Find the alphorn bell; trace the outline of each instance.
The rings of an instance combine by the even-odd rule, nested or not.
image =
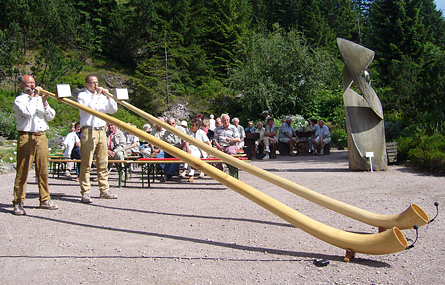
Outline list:
[[[300,185],[247,163],[239,160],[189,136],[151,115],[124,101],[116,100],[120,104],[130,110],[151,122],[159,125],[168,131],[180,137],[184,140],[190,143],[225,162],[264,180],[298,195],[303,198],[329,209],[364,223],[377,227],[381,230],[396,227],[400,229],[412,229],[414,225],[422,226],[427,224],[429,220],[428,216],[420,207],[413,203],[402,213],[393,215],[384,215],[373,213],[323,195]],[[109,92],[107,96],[114,97]]]
[[[78,109],[86,112],[116,126],[157,146],[165,151],[186,162],[192,166],[202,171],[209,176],[266,209],[313,236],[328,243],[351,252],[379,255],[394,253],[407,249],[408,244],[403,234],[398,228],[394,227],[389,230],[380,233],[372,234],[361,234],[348,232],[337,229],[321,223],[306,216],[231,176],[179,149],[124,122],[65,98],[58,98],[59,101],[66,103]],[[55,94],[42,90],[42,92],[51,96],[57,98]]]

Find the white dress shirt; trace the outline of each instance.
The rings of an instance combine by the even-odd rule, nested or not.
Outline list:
[[[48,105],[44,106],[41,96],[36,97],[32,97],[26,93],[22,93],[21,95],[17,96],[14,102],[14,109],[16,117],[17,127],[17,131],[32,132],[40,132],[45,131],[49,129],[47,121],[48,122],[54,119],[55,115],[55,111]]]
[[[78,94],[78,103],[97,111],[105,114],[106,113],[113,114],[118,110],[116,101],[112,99],[108,99],[105,95],[99,95],[91,93],[87,88],[86,90]],[[80,118],[80,127],[88,126],[91,127],[103,127],[107,124],[105,121],[94,116],[86,112],[79,110]]]

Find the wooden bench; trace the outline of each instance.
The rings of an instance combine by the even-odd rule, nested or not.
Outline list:
[[[258,138],[259,140],[260,134],[258,133],[246,133],[245,141],[246,145],[248,158],[251,160],[255,159],[256,155],[256,150],[255,143]]]
[[[386,143],[386,147],[387,157],[388,163],[393,163],[397,162],[398,147],[398,143],[394,141],[395,142]]]
[[[142,168],[142,187],[144,187],[144,176],[146,173],[147,177],[148,187],[150,187],[150,175],[154,183],[155,175],[156,165],[168,163],[185,163],[181,160],[176,158],[140,158],[137,160],[108,160],[108,163],[114,163],[117,165],[118,175],[118,187],[121,188],[122,186],[126,187],[127,180],[132,178],[132,173],[129,166],[132,164],[140,165]],[[57,172],[57,178],[61,177],[60,176],[61,164],[68,162],[81,162],[81,160],[75,159],[65,159],[62,157],[55,158],[49,158],[48,163],[52,165],[54,170],[52,173],[54,177]],[[229,169],[229,172],[231,176],[238,179],[238,175],[239,169],[231,165],[227,164]],[[217,158],[202,158],[201,160],[207,163],[223,163],[225,162]],[[232,156],[247,162],[251,161],[243,154],[237,154]],[[94,159],[93,163],[97,161]]]
[[[144,187],[144,177],[146,173],[147,179],[148,187],[150,187],[150,177],[153,183],[154,183],[156,175],[156,169],[156,165],[170,163],[168,164],[179,163],[183,163],[185,162],[177,158],[139,158],[138,160],[130,162],[133,163],[142,164],[142,187]],[[237,179],[239,178],[239,169],[229,164],[227,164],[229,171],[231,176]],[[225,162],[218,158],[201,158],[201,161],[208,163],[223,163]],[[234,156],[238,159],[249,163],[248,157],[242,156]],[[161,173],[162,176],[162,170]]]
[[[82,161],[78,159],[67,159],[63,157],[52,157],[48,158],[49,168],[52,174],[53,179],[55,175],[57,172],[57,178],[61,177],[60,176],[61,165],[66,163],[68,162],[79,163]],[[119,179],[118,180],[118,187],[121,188],[123,174],[125,174],[125,181],[128,177],[128,169],[127,169],[133,161],[134,160],[108,160],[108,163],[116,163],[118,172]],[[96,163],[96,159],[91,162]]]

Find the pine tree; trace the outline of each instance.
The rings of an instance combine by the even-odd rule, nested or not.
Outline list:
[[[331,30],[327,23],[327,21],[320,11],[318,4],[316,0],[301,0],[301,10],[300,17],[298,23],[298,30],[299,28],[313,45],[317,46],[326,47],[334,41],[334,35]]]
[[[393,61],[402,61],[402,56],[408,56],[416,63],[421,63],[423,52],[423,43],[426,39],[427,31],[424,26],[420,14],[420,8],[421,0],[377,0],[374,3],[370,12],[370,22],[369,47],[375,51],[378,64],[382,77],[384,83],[389,83],[391,80],[389,76],[389,68]]]
[[[204,18],[204,31],[200,39],[200,43],[206,51],[207,56],[210,60],[217,78],[225,78],[229,68],[235,66],[237,62],[236,55],[236,50],[242,38],[248,33],[247,29],[250,24],[250,16],[249,6],[246,0],[214,0],[210,1],[203,1],[199,4],[206,7]]]

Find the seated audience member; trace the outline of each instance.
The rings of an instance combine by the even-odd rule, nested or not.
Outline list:
[[[76,123],[71,123],[70,128],[71,132],[67,134],[63,142],[63,145],[65,148],[63,156],[67,158],[71,158],[71,156],[72,152],[76,145],[80,145],[80,138],[77,136],[76,131]],[[66,168],[65,175],[68,177],[72,176],[70,172],[73,166],[73,162],[67,162],[66,164]]]
[[[253,125],[253,121],[249,121],[248,123],[248,127],[245,128],[245,133],[256,133],[257,127],[256,129]]]
[[[144,142],[140,144],[141,150],[141,156],[144,158],[149,158],[152,152],[152,146],[148,142]],[[149,124],[145,124],[143,127],[144,131],[145,132],[149,134],[151,133],[152,129],[150,125]]]
[[[76,135],[77,135],[79,139],[79,143],[76,143],[71,153],[71,158],[80,160],[81,159],[80,144],[81,130],[80,126],[80,122],[76,122],[75,125]],[[80,170],[80,162],[77,162],[76,165],[76,176],[77,174],[76,182],[80,181],[79,180]]]
[[[188,128],[187,123],[187,121],[183,120],[181,122],[181,127],[183,127],[187,133]]]
[[[126,139],[124,133],[114,125],[110,124],[108,124],[108,136],[107,140],[108,144],[108,155],[109,159],[114,160],[124,160],[124,152],[126,144]]]
[[[209,129],[212,131],[214,131],[215,127],[216,128],[214,116],[212,113],[209,117],[210,117],[209,122]]]
[[[231,155],[236,154],[238,148],[237,144],[239,141],[239,134],[238,130],[235,126],[230,124],[230,116],[224,113],[221,117],[221,125],[216,128],[214,132],[214,139],[213,141],[217,149]],[[218,169],[223,170],[222,164],[220,163],[214,164]]]
[[[276,145],[276,144],[278,141],[278,128],[274,123],[274,119],[271,117],[269,117],[269,118],[266,125],[264,126],[265,130],[265,136],[268,137],[269,143],[269,145]]]
[[[214,128],[213,132],[209,133],[208,137],[211,142],[213,147],[217,147],[216,146],[214,142],[214,133],[217,127],[221,126],[222,125],[221,120],[220,116],[219,118],[218,116],[215,120],[215,130]]]
[[[185,143],[183,143],[182,139],[174,134],[168,131],[165,131],[164,135],[162,138],[162,140],[168,143],[173,146],[181,149],[183,148]],[[163,169],[165,174],[161,182],[164,182],[169,180],[174,176],[176,171],[179,167],[179,163],[166,163]],[[177,129],[183,132],[185,132],[184,128],[176,125],[176,121],[172,118],[170,117],[167,121],[168,124]],[[174,158],[174,156],[166,152],[164,152],[164,158]]]
[[[274,123],[274,121],[272,117],[269,117],[267,121],[267,125],[264,126],[265,131],[264,133],[264,137],[267,138],[267,142],[265,138],[263,141],[263,145],[264,144],[266,149],[270,152],[270,145],[276,146],[275,145],[277,144],[278,140],[278,128]],[[268,145],[265,144],[268,143]]]
[[[258,156],[258,159],[269,159],[270,148],[269,147],[269,142],[268,138],[264,135],[265,133],[265,128],[264,128],[262,123],[260,122],[258,122],[256,128],[256,133],[258,133],[260,134],[260,138],[256,141],[257,151],[260,144],[264,146],[263,151],[263,153]]]
[[[264,116],[265,122],[264,120],[264,125],[268,124],[267,123],[268,118],[270,117],[269,112],[268,110],[264,110],[262,113],[263,118]]]
[[[201,121],[195,117],[191,122],[191,126],[187,134],[193,137],[199,141],[203,142],[209,145],[211,145],[210,141],[205,133],[201,128]],[[187,152],[197,158],[205,158],[209,155],[205,151],[201,150],[197,147],[185,141],[185,147]],[[184,166],[187,170],[187,174],[189,177],[188,181],[193,183],[194,179],[194,169],[190,165],[186,164]],[[204,173],[202,171],[200,177],[203,177]]]
[[[165,129],[160,126],[161,125],[156,124],[154,130],[152,130],[151,135],[152,135],[157,138],[162,140],[163,137],[165,133]],[[151,153],[154,154],[156,154],[156,158],[164,158],[164,151],[153,145],[150,145],[151,149],[152,149]],[[165,120],[161,117],[158,117],[157,119],[163,122]]]
[[[314,151],[313,144],[312,142],[317,130],[319,126],[317,123],[317,120],[313,118],[311,118],[309,122],[311,124],[308,126],[308,130],[312,132],[312,136],[308,139],[309,149],[310,152],[312,153]]]
[[[207,136],[210,129],[210,126],[209,119],[203,119],[202,122],[202,127],[206,134]]]
[[[125,154],[130,155],[138,156],[140,152],[140,147],[139,143],[140,139],[136,136],[127,132],[124,133],[124,134],[126,138],[126,146],[124,150]],[[131,126],[135,126],[133,124],[129,123],[127,123]]]
[[[239,124],[239,119],[235,117],[232,120],[233,125],[237,128],[240,138],[239,137],[239,142],[237,144],[239,149],[243,149],[244,147],[244,140],[246,136],[245,133],[244,128],[240,125]]]
[[[298,138],[294,130],[291,125],[291,118],[287,116],[284,123],[280,126],[279,131],[279,142],[283,143],[288,144],[289,148],[289,153],[291,156],[295,156],[294,152],[293,154],[294,145],[298,140]]]
[[[316,133],[313,140],[313,146],[315,150],[315,154],[317,155],[324,155],[324,147],[325,145],[330,143],[331,141],[330,133],[329,128],[325,125],[323,120],[319,120],[319,128],[317,128]],[[321,150],[320,154],[318,152],[318,146],[319,144]]]

